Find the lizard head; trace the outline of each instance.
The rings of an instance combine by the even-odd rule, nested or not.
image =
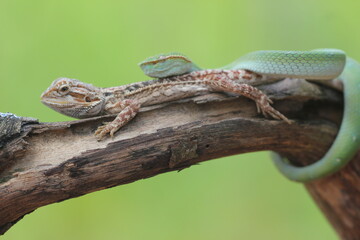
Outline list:
[[[47,90],[44,91],[41,96],[41,102],[47,106],[62,114],[73,117],[78,118],[85,118],[99,115],[102,110],[105,103],[105,99],[100,89],[89,84],[84,83],[80,81],[74,79],[64,78],[59,78],[54,81]]]

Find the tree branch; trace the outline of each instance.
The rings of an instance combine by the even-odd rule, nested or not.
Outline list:
[[[154,176],[161,173],[183,169],[200,162],[234,154],[265,150],[272,150],[280,152],[297,164],[307,164],[320,158],[330,146],[337,132],[337,126],[341,120],[341,95],[335,91],[300,80],[287,80],[259,87],[277,101],[274,107],[296,122],[290,125],[282,121],[268,120],[257,114],[254,102],[242,97],[230,97],[223,94],[210,94],[171,103],[144,108],[133,121],[121,129],[113,139],[97,142],[93,135],[94,130],[104,121],[111,120],[110,116],[100,117],[78,121],[51,123],[39,123],[32,119],[19,118],[4,114],[0,116],[0,189],[0,230],[2,234],[25,215],[42,206],[99,190]],[[339,173],[327,178],[307,184],[308,189],[339,233],[345,238],[349,229],[360,224],[359,213],[353,214],[359,207],[359,178],[360,160],[357,159]]]

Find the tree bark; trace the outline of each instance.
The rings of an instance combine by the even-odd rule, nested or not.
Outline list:
[[[333,90],[300,80],[286,79],[280,82],[259,87],[276,101],[274,107],[295,121],[291,124],[275,120],[268,120],[256,113],[255,103],[243,97],[226,96],[222,94],[209,94],[170,103],[143,108],[136,118],[118,132],[113,139],[97,142],[93,135],[94,130],[104,121],[111,120],[113,116],[108,116],[76,121],[52,123],[39,123],[35,119],[23,118],[7,114],[0,114],[0,230],[2,234],[25,215],[42,206],[107,188],[154,176],[161,173],[182,169],[203,161],[241,153],[265,150],[276,151],[289,158],[294,164],[305,165],[317,160],[326,152],[336,135],[342,113],[341,94]],[[308,190],[341,237],[345,239],[360,239],[360,189],[360,154],[354,160],[339,172],[323,179],[305,184]]]

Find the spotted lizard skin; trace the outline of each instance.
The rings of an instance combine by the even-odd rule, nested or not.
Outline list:
[[[262,92],[252,85],[262,81],[263,77],[250,71],[242,70],[200,70],[177,76],[162,78],[115,87],[105,88],[100,88],[80,81],[75,79],[65,78],[60,78],[54,81],[48,89],[44,91],[41,96],[41,100],[44,104],[61,113],[68,116],[78,118],[86,118],[110,114],[117,114],[116,118],[111,122],[99,127],[95,132],[95,135],[98,140],[104,139],[108,134],[111,136],[135,117],[141,107],[162,103],[193,96],[204,92],[204,90],[211,92],[226,92],[238,94],[254,100],[258,109],[264,116],[285,121],[291,123],[286,117],[271,106],[272,101]]]

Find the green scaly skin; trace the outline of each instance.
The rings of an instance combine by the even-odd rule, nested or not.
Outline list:
[[[342,122],[336,138],[332,145],[323,158],[312,164],[304,167],[297,167],[293,166],[287,161],[277,154],[273,153],[273,160],[280,172],[293,181],[306,182],[324,177],[336,172],[344,166],[353,158],[360,146],[360,108],[357,107],[360,102],[360,64],[347,56],[345,68],[340,78],[344,86],[344,113]]]
[[[347,57],[343,51],[335,49],[320,49],[311,51],[259,51],[250,53],[230,64],[221,68],[231,70],[244,69],[273,78],[301,78],[315,80],[332,80],[340,75],[339,79],[343,82],[344,88],[344,114],[341,126],[337,136],[331,147],[325,155],[318,161],[310,165],[303,167],[297,167],[292,165],[285,159],[275,153],[273,155],[274,162],[280,172],[293,181],[306,182],[327,176],[337,171],[348,163],[356,153],[360,146],[360,110],[357,106],[360,102],[360,64],[354,60]],[[160,78],[188,73],[192,71],[201,70],[182,54],[162,54],[146,60],[139,65],[148,76]]]

